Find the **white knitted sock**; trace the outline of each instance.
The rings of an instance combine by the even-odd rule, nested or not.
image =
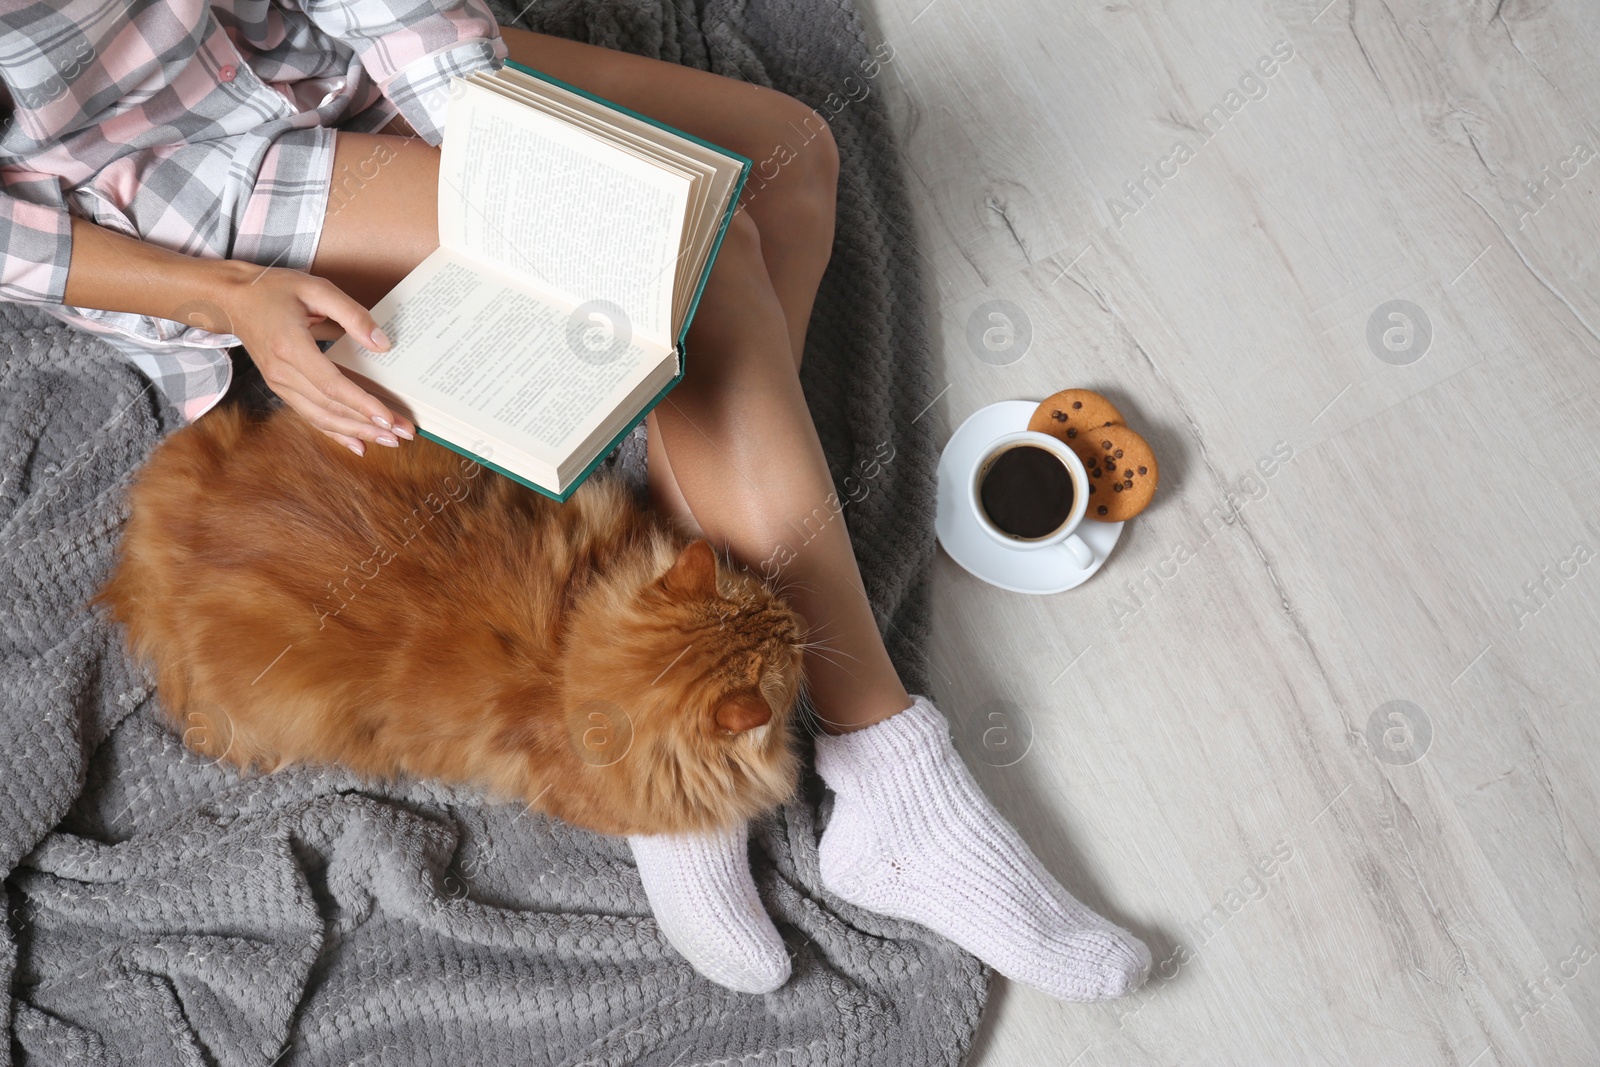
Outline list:
[[[628,836],[629,841],[654,917],[671,944],[704,976],[725,987],[744,993],[768,993],[782,986],[792,973],[788,951],[759,898],[748,863],[748,823],[741,823],[730,830],[701,833]]]
[[[819,733],[814,740],[817,772],[835,793],[835,803],[819,846],[820,875],[825,888],[866,910],[921,923],[978,956],[1002,974],[1062,1000],[1083,1001],[1117,997],[1136,990],[1148,974],[1151,958],[1144,942],[1083,906],[1044,868],[1012,826],[984,796],[950,741],[948,721],[925,696],[915,695],[912,706],[869,727],[839,735]]]

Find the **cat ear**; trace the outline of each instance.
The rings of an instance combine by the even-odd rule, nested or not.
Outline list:
[[[771,710],[766,700],[754,688],[745,688],[734,692],[725,697],[716,709],[715,720],[720,727],[734,733],[741,733],[765,724],[771,720]]]
[[[714,551],[708,540],[701,538],[691,542],[683,548],[676,560],[660,580],[661,585],[669,591],[690,597],[716,595],[716,560]]]

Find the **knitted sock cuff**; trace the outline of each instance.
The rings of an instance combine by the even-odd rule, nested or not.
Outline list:
[[[875,768],[884,766],[897,767],[925,761],[934,753],[951,744],[949,722],[925,695],[913,694],[913,702],[909,707],[870,726],[838,735],[819,733],[814,740],[816,770],[828,786],[838,792],[841,786],[847,788],[870,776]]]
[[[748,840],[748,823],[740,822],[730,826],[718,827],[703,831],[641,835],[625,835],[629,843],[636,849],[643,849],[653,855],[679,851],[684,848],[696,848],[707,851],[716,850],[729,850]]]

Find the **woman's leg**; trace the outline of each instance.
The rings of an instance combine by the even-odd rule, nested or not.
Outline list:
[[[770,557],[777,545],[792,541],[818,507],[831,514],[827,499],[834,489],[794,366],[779,350],[786,332],[781,308],[760,269],[718,274],[714,270],[688,338],[690,369],[683,381],[650,415],[652,497],[657,507],[722,544],[753,569]],[[862,584],[842,514],[826,524],[790,558],[777,580],[821,647],[808,649],[805,670],[808,689],[822,728],[832,733],[869,725],[906,708],[911,702],[888,658]],[[760,263],[758,228],[741,212],[724,241],[724,251],[739,249],[735,262]],[[704,375],[698,388],[689,386],[697,372]],[[704,371],[711,360],[717,364],[712,375]]]

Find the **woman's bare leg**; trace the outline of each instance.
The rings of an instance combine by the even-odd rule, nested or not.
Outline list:
[[[724,241],[724,254],[735,253],[728,266],[753,265],[724,271],[720,254],[687,339],[692,369],[650,416],[652,497],[658,508],[675,515],[678,498],[687,502],[689,516],[676,515],[755,569],[781,544],[795,544],[817,507],[827,516],[832,481],[792,363],[773,354],[787,333],[780,306],[760,267],[759,233],[743,212]],[[842,514],[823,524],[781,569],[780,585],[823,647],[807,651],[806,681],[823,728],[835,733],[868,725],[904,709],[911,701],[888,658],[864,592]],[[671,455],[671,468],[658,474],[656,464]],[[710,360],[716,360],[715,374],[704,373]],[[705,316],[708,300],[718,313]],[[702,382],[690,386],[698,371]]]
[[[760,161],[785,140],[799,150],[737,214],[712,272],[688,337],[691,370],[650,417],[650,489],[657,506],[687,527],[699,529],[749,567],[760,568],[778,546],[796,543],[804,520],[824,508],[834,488],[798,381],[798,365],[806,321],[831,246],[836,150],[821,120],[787,96],[683,67],[506,27],[512,58]],[[312,270],[371,306],[436,246],[437,149],[393,136],[340,133],[336,142],[334,176],[373,172],[374,157],[385,163],[331,209]],[[904,710],[911,702],[884,649],[875,618],[864,594],[842,514],[800,546],[777,580],[823,647],[807,653],[806,672],[812,699],[829,733],[857,729]]]

